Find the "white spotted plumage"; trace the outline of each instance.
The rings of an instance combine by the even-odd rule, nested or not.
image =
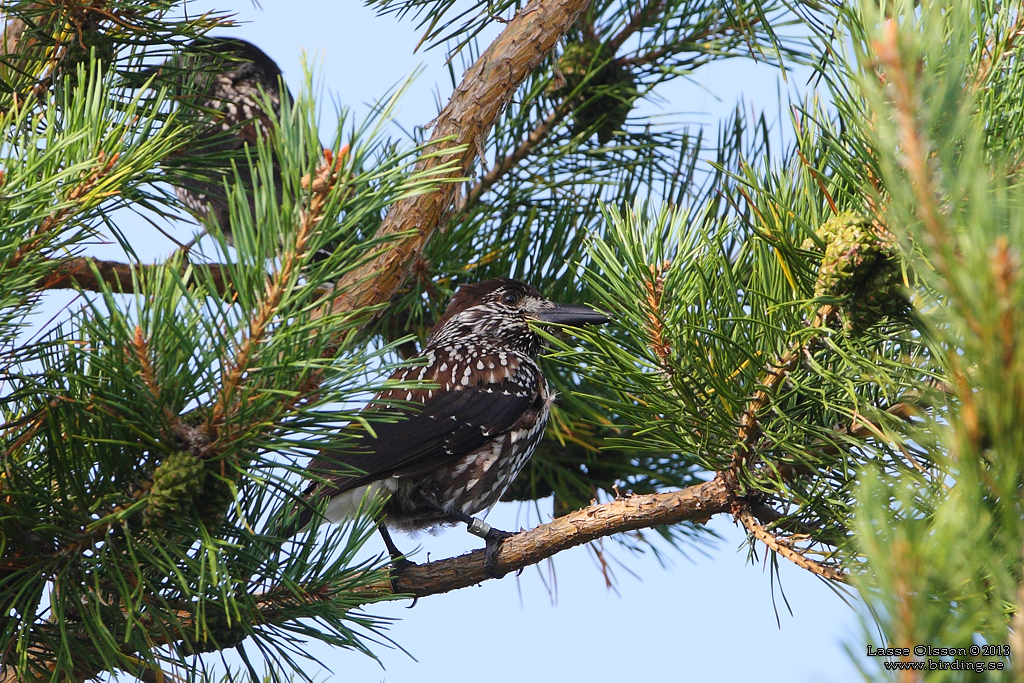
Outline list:
[[[420,364],[396,371],[391,379],[407,380],[413,377],[433,383],[420,389],[396,388],[383,392],[366,410],[384,410],[402,415],[404,420],[374,423],[375,436],[366,436],[348,452],[323,453],[310,464],[327,482],[310,484],[307,495],[335,497],[379,483],[375,491],[391,493],[383,508],[383,520],[387,526],[410,530],[451,523],[494,506],[530,460],[544,433],[554,396],[535,358],[541,348],[541,339],[531,327],[524,309],[560,306],[544,300],[532,287],[506,278],[462,287],[430,335]],[[346,504],[334,506],[332,510],[350,509],[356,493],[350,493]]]

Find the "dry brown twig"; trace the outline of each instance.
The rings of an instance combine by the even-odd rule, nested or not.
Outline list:
[[[837,582],[845,582],[846,574],[840,569],[809,558],[785,541],[766,529],[749,510],[744,509],[737,513],[736,517],[753,536],[763,543],[772,551],[808,571],[824,578]]]
[[[539,122],[530,133],[511,154],[503,158],[474,185],[469,189],[459,203],[458,213],[464,212],[477,201],[485,193],[533,152],[536,148],[567,115],[571,107],[564,105],[559,107],[546,118]]]

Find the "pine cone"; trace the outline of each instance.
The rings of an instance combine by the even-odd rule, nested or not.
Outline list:
[[[148,497],[148,503],[143,515],[144,525],[148,528],[160,527],[172,520],[179,520],[186,515],[191,518],[196,497],[203,491],[206,474],[203,460],[186,451],[178,451],[169,455],[157,468],[153,476],[153,485]]]
[[[208,529],[212,530],[218,527],[223,523],[228,509],[234,502],[234,497],[231,486],[224,478],[207,474],[200,494],[195,501],[195,509],[199,519]]]
[[[902,273],[898,244],[893,236],[862,216],[851,212],[843,212],[829,219],[815,233],[826,244],[815,287],[815,296],[845,298],[845,328],[857,332],[863,330],[884,317],[905,314],[908,304],[902,285]],[[802,244],[804,249],[815,249],[814,241],[809,239]]]
[[[588,136],[596,132],[600,143],[605,145],[625,123],[638,95],[634,79],[630,70],[616,64],[612,53],[603,45],[595,41],[568,44],[558,63],[565,80],[564,84],[556,86],[553,82],[548,89],[548,94],[566,98],[583,85],[574,98],[573,135],[583,133]],[[584,84],[587,74],[594,69],[599,70]]]
[[[68,28],[72,29],[70,33],[58,38],[57,43],[61,48],[57,53],[58,57],[54,72],[57,77],[57,86],[61,88],[63,77],[67,76],[69,89],[78,86],[78,65],[83,65],[87,77],[89,73],[91,55],[94,51],[97,65],[105,71],[115,59],[117,47],[114,39],[106,29],[110,22],[101,14],[92,9],[80,7],[71,8],[67,18]]]

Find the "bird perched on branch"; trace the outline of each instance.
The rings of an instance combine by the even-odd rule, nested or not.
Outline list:
[[[486,542],[485,569],[497,578],[492,564],[498,547],[509,535],[472,516],[493,506],[528,461],[544,432],[554,395],[535,359],[543,344],[530,323],[604,324],[609,318],[589,307],[549,302],[530,286],[509,277],[462,286],[430,333],[419,363],[395,371],[391,380],[430,382],[423,388],[394,388],[380,394],[363,412],[378,411],[401,418],[393,422],[377,422],[350,450],[321,452],[308,467],[317,478],[304,493],[310,506],[301,512],[297,526],[306,526],[314,515],[313,509],[325,499],[324,521],[340,521],[353,516],[366,496],[390,495],[382,508],[380,529],[393,559],[401,557],[386,529],[415,530],[463,522]]]
[[[176,87],[176,97],[191,108],[197,118],[195,125],[199,128],[198,144],[188,149],[174,160],[180,170],[172,175],[177,196],[188,209],[202,221],[212,217],[229,238],[231,233],[230,216],[224,182],[233,183],[235,168],[249,198],[250,211],[254,213],[253,180],[246,152],[257,161],[257,138],[269,138],[272,128],[272,119],[264,105],[269,105],[274,118],[279,114],[282,98],[291,98],[279,67],[267,54],[253,44],[240,39],[204,37],[192,42],[180,53],[169,59],[161,68]],[[280,178],[275,176],[275,185],[280,189]]]

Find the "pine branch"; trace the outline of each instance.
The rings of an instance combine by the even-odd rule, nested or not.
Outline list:
[[[704,523],[716,514],[728,513],[734,504],[734,497],[721,478],[674,492],[630,496],[577,511],[507,539],[497,554],[494,566],[498,572],[514,572],[540,562],[560,552],[604,537],[635,530],[675,524],[686,521]],[[347,599],[351,608],[357,607],[359,594],[366,596],[365,602],[374,602],[391,595],[403,597],[425,597],[449,592],[481,583],[491,578],[484,569],[483,549],[460,556],[413,566],[402,571],[397,580],[397,593],[389,581],[382,581],[355,590]],[[287,605],[297,599],[293,592],[278,593],[271,591],[261,596],[256,605],[258,614],[251,614],[252,623],[276,623],[287,613]],[[186,610],[179,610],[180,627],[175,632],[188,633],[193,626],[194,615]],[[311,592],[302,598],[308,603],[339,598],[332,593]],[[7,667],[0,675],[0,683],[17,683],[13,667]],[[154,645],[168,645],[168,641],[157,631],[151,637]],[[79,680],[89,680],[100,671],[77,672]]]
[[[729,512],[733,497],[724,482],[718,479],[672,492],[630,496],[579,510],[509,538],[502,545],[496,556],[494,567],[500,573],[517,571],[542,561],[562,551],[605,537],[636,530],[685,522],[704,523],[715,515]],[[484,567],[484,550],[478,550],[461,556],[414,566],[402,571],[396,581],[399,592],[416,597],[424,597],[448,592],[480,583],[489,579]],[[382,583],[367,589],[376,593],[387,594],[392,592],[390,584]]]
[[[1024,37],[1024,12],[1019,12],[1015,21],[1010,28],[1002,44],[998,45],[990,38],[986,43],[984,53],[973,79],[972,85],[976,90],[981,89],[992,73],[993,67],[997,68],[1004,60],[1013,56],[1020,38]]]
[[[39,282],[38,290],[80,289],[93,292],[103,292],[107,288],[118,293],[134,293],[135,289],[132,274],[132,270],[144,272],[161,268],[161,265],[135,265],[114,261],[96,260],[85,256],[58,262],[55,269],[44,279]],[[227,294],[231,288],[225,278],[220,264],[213,263],[203,266],[210,271],[210,279],[220,294]]]
[[[377,232],[377,238],[388,243],[378,248],[374,257],[362,267],[346,276],[338,285],[332,307],[335,312],[345,312],[388,301],[400,287],[411,266],[420,255],[433,232],[441,225],[443,216],[452,203],[460,176],[465,176],[476,156],[477,141],[483,139],[520,85],[537,67],[588,4],[588,0],[530,0],[467,72],[448,104],[435,120],[428,152],[417,165],[416,172],[425,172],[445,163],[456,162],[454,169],[440,178],[447,182],[435,191],[404,199],[393,206]]]
[[[544,141],[551,132],[571,111],[571,107],[563,103],[545,119],[539,122],[529,134],[512,153],[503,158],[501,162],[485,174],[483,178],[470,189],[459,206],[459,213],[464,212],[481,198],[480,197],[525,159]]]
[[[703,524],[718,514],[734,514],[752,534],[774,551],[803,568],[832,581],[844,582],[847,576],[836,568],[810,559],[767,530],[761,525],[775,523],[781,518],[773,508],[744,499],[726,477],[718,476],[713,480],[672,492],[628,496],[610,502],[581,509],[507,539],[497,553],[493,567],[502,574],[519,571],[571,548],[617,534],[686,522]],[[355,595],[366,595],[365,602],[374,602],[389,596],[422,598],[465,588],[491,579],[484,568],[484,550],[477,550],[460,556],[412,566],[400,572],[393,587],[390,581],[377,582],[354,590]],[[253,623],[276,623],[287,613],[286,604],[297,600],[292,592],[278,594],[272,591],[262,595],[255,605],[259,614],[253,614]],[[333,593],[313,591],[303,596],[306,603],[338,599]],[[178,614],[181,626],[177,632],[189,632],[193,625],[193,615],[183,608]],[[13,667],[8,667],[0,676],[0,683],[17,683]],[[155,645],[170,644],[158,632],[151,637]],[[907,408],[899,403],[890,412],[903,414]],[[80,680],[88,680],[97,672],[81,672]],[[349,606],[354,608],[360,603],[357,598]],[[766,382],[779,375],[770,373]]]
[[[498,572],[510,573],[538,563],[560,552],[604,537],[635,530],[685,522],[704,523],[716,514],[728,513],[733,505],[733,497],[722,481],[718,479],[677,491],[647,495],[634,495],[574,512],[507,539],[497,554],[494,566]],[[357,590],[355,594],[367,596],[365,602],[373,602],[390,595],[419,598],[446,593],[481,583],[491,578],[484,569],[483,549],[460,556],[413,566],[402,571],[397,580],[397,593],[387,580]],[[277,595],[271,592],[261,596],[257,604],[259,615],[252,614],[252,623],[272,623],[279,620],[285,603],[297,600],[292,593]],[[193,614],[181,610],[181,633],[191,629]],[[334,595],[313,593],[304,596],[308,602],[337,599]],[[16,683],[12,666],[0,678],[0,683]],[[167,641],[154,632],[154,645],[166,645]],[[81,672],[79,680],[87,680],[98,672]]]
[[[794,368],[810,345],[818,338],[816,336],[810,340],[791,348],[774,364],[766,369],[765,377],[758,389],[754,394],[741,417],[739,430],[740,446],[733,452],[731,468],[721,474],[729,479],[733,486],[739,486],[742,468],[755,456],[756,445],[761,433],[758,417],[759,412],[769,404],[772,395],[786,377]],[[823,328],[838,312],[837,307],[831,304],[820,307],[810,325],[813,328]]]
[[[734,451],[730,468],[719,473],[715,479],[722,479],[730,490],[743,490],[741,471],[746,468],[757,455],[757,447],[761,434],[758,415],[769,403],[771,398],[788,374],[793,370],[800,359],[819,338],[820,332],[802,343],[793,346],[773,365],[767,368],[764,379],[741,416],[739,432],[740,446]],[[840,570],[811,559],[794,549],[786,542],[764,528],[756,518],[750,501],[743,497],[734,496],[733,516],[741,522],[748,532],[763,543],[771,550],[802,568],[834,581],[844,581],[845,574]],[[836,305],[828,304],[819,308],[809,326],[821,330],[839,313]]]
[[[30,254],[38,250],[55,231],[61,226],[64,221],[75,214],[80,205],[94,198],[90,197],[98,182],[111,171],[116,164],[120,155],[116,152],[108,158],[104,151],[99,151],[96,160],[96,167],[76,185],[71,190],[58,208],[45,218],[28,236],[24,243],[19,245],[10,258],[9,267],[15,267]]]
[[[206,425],[207,431],[211,433],[219,432],[223,421],[236,406],[237,398],[236,393],[242,383],[258,347],[272,330],[272,323],[278,315],[281,303],[300,270],[302,256],[307,249],[312,233],[321,219],[327,200],[327,196],[337,176],[331,172],[334,168],[334,161],[328,159],[326,176],[311,196],[308,209],[303,211],[299,227],[292,248],[286,250],[281,259],[280,267],[274,270],[264,292],[256,315],[249,323],[247,336],[236,347],[232,356],[223,358],[220,364],[224,369],[217,399]]]
[[[104,292],[106,287],[117,293],[135,293],[132,271],[152,271],[163,266],[135,264],[79,257],[67,260],[50,259],[49,263],[54,266],[53,272],[39,282],[38,290],[80,289],[95,292]],[[338,180],[341,164],[349,150],[346,144],[336,155],[330,150],[324,150],[329,162],[319,167],[314,177],[305,176],[301,181],[303,188],[312,190],[313,198],[310,209],[312,213],[304,218],[302,229],[308,233],[319,220],[319,214],[323,209],[326,195]],[[208,263],[203,265],[209,272],[209,283],[222,295],[229,293],[232,288],[223,270],[225,266],[215,263]],[[189,265],[186,260],[184,273]]]
[[[616,54],[619,49],[637,30],[641,30],[647,23],[653,14],[663,9],[665,0],[649,0],[644,6],[633,13],[627,23],[608,43],[608,50],[609,54]]]

